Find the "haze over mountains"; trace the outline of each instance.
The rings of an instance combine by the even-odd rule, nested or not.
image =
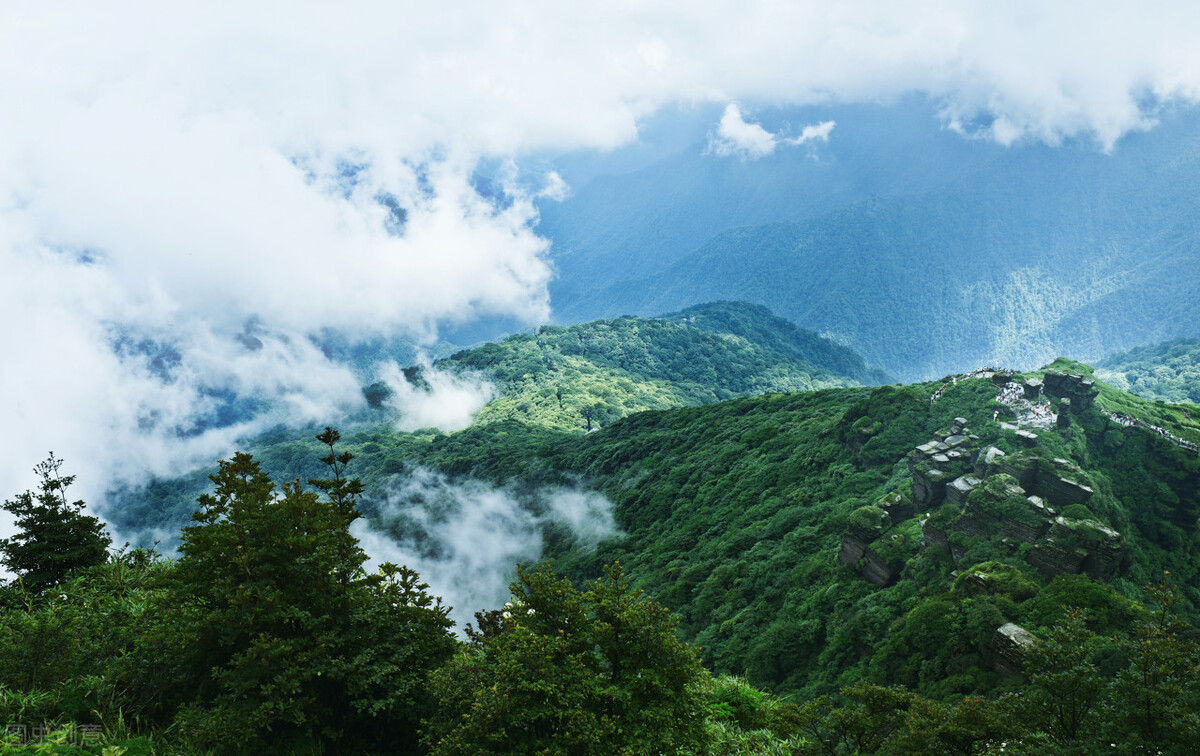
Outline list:
[[[713,154],[713,134],[631,172],[597,175],[562,202],[542,202],[538,231],[550,237],[557,276],[550,286],[557,321],[567,322],[626,313],[648,315],[718,298],[753,301],[858,351],[870,363],[904,379],[931,377],[989,361],[1032,367],[1061,353],[1092,360],[1135,346],[1196,333],[1200,326],[1200,178],[1200,112],[1184,108],[1164,112],[1153,130],[1126,134],[1108,154],[1091,142],[1000,146],[946,129],[928,100],[912,98],[894,105],[765,111],[758,117],[767,133],[787,132],[789,123],[837,122],[825,141],[796,146],[784,144],[758,159]]]

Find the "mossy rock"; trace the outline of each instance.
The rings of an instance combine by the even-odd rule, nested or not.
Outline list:
[[[879,534],[891,526],[891,519],[888,513],[880,507],[872,505],[867,505],[857,509],[850,515],[849,524],[852,529],[864,533]]]
[[[997,561],[987,561],[975,565],[958,576],[953,589],[956,594],[967,594],[978,593],[981,589],[991,595],[1006,595],[1016,602],[1022,602],[1036,595],[1039,590],[1038,584],[1029,578],[1019,569],[1012,565]]]

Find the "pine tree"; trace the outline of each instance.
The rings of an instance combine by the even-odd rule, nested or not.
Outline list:
[[[67,491],[74,481],[76,476],[63,476],[60,472],[63,461],[50,452],[48,459],[34,467],[34,471],[42,479],[37,492],[27,491],[4,503],[3,508],[14,515],[19,532],[10,538],[0,540],[0,561],[16,575],[30,594],[36,595],[61,583],[74,571],[102,563],[106,560],[111,539],[98,519],[84,513],[84,501],[69,502]]]

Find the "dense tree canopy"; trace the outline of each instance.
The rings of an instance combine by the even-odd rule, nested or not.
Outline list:
[[[503,613],[474,633],[474,642],[433,675],[432,691],[436,705],[425,738],[433,754],[592,754],[598,756],[701,751],[705,741],[704,719],[707,677],[703,672],[696,651],[679,641],[673,632],[677,621],[663,608],[632,587],[618,563],[607,569],[605,578],[591,582],[582,593],[546,568],[521,572],[512,586],[513,598]]]

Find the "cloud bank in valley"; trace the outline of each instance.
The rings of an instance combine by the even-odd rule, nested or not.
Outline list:
[[[395,336],[430,342],[441,326],[492,314],[535,323],[548,317],[549,249],[536,232],[535,196],[563,196],[567,189],[556,174],[521,175],[520,157],[581,148],[607,149],[636,140],[639,121],[669,103],[807,104],[889,100],[919,90],[939,103],[943,124],[968,136],[999,141],[1086,139],[1108,150],[1128,131],[1152,128],[1157,107],[1200,99],[1200,9],[1186,4],[802,3],[459,3],[449,6],[372,2],[275,6],[217,1],[189,6],[142,2],[48,4],[15,0],[0,9],[0,314],[10,325],[0,343],[5,359],[0,385],[10,430],[0,452],[0,496],[33,484],[29,468],[53,448],[79,477],[80,494],[95,502],[111,483],[171,472],[225,454],[238,436],[275,422],[335,422],[363,402],[350,369],[328,358],[311,337],[331,327],[353,340]],[[830,135],[823,123],[783,138],[744,120],[739,109],[729,123],[743,143],[762,152],[781,139],[822,140]],[[477,188],[481,160],[510,167],[492,178],[500,193]],[[239,401],[257,409],[248,421],[222,421]]]
[[[545,488],[523,493],[494,487],[479,481],[454,482],[424,468],[396,479],[378,502],[378,520],[390,526],[388,530],[377,530],[360,518],[351,528],[370,558],[371,568],[387,561],[412,567],[430,584],[431,592],[453,607],[452,616],[460,628],[472,620],[475,611],[499,608],[510,596],[508,585],[515,577],[516,563],[530,564],[542,556],[543,530],[557,526],[583,548],[594,548],[600,541],[617,534],[610,501],[598,493],[566,488]]]

